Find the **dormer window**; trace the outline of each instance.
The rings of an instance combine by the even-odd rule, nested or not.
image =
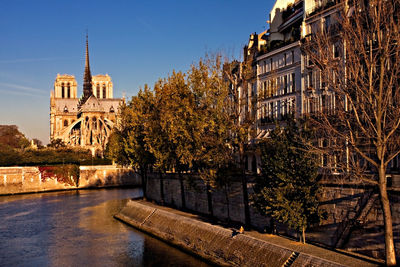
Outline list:
[[[66,114],[68,112],[68,108],[65,104],[64,111]]]

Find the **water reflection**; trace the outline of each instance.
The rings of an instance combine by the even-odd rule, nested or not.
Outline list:
[[[140,189],[114,189],[108,190],[78,191],[4,197],[0,197],[0,218],[2,218],[0,226],[0,266],[148,266],[209,266],[203,262],[142,233],[116,220],[112,216],[118,212],[125,203],[127,198],[136,197],[141,194]]]

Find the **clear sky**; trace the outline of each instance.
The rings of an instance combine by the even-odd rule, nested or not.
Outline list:
[[[251,33],[264,31],[269,12],[275,1],[267,0],[240,1],[236,0],[203,0],[199,1],[185,0],[107,0],[0,0],[0,124],[16,124],[28,138],[38,138],[46,144],[49,138],[49,96],[57,73],[75,75],[78,85],[78,95],[82,95],[85,47],[85,31],[89,30],[89,42],[90,62],[92,75],[109,73],[114,83],[114,97],[122,97],[124,92],[128,98],[133,95],[146,83],[152,86],[157,79],[166,76],[174,70],[185,70],[207,52],[221,52],[235,58],[240,58],[242,49]]]

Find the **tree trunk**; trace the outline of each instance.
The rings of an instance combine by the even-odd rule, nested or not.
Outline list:
[[[228,185],[225,184],[225,194],[227,206],[227,217],[229,223],[230,221],[230,210],[229,206],[230,206],[229,196]]]
[[[249,205],[248,195],[247,184],[247,178],[244,169],[242,171],[241,183],[242,182],[243,199],[245,218],[245,226],[250,227],[251,223]]]
[[[165,203],[165,198],[164,194],[163,179],[162,173],[163,172],[159,171],[159,175],[160,187],[161,203],[163,206]]]
[[[305,234],[305,228],[303,225],[302,230],[302,241],[304,245],[306,243]]]
[[[208,209],[209,215],[213,217],[214,216],[213,213],[213,208],[212,197],[211,188],[208,182],[206,182],[207,199],[208,203]]]
[[[147,200],[147,175],[146,175],[147,173],[145,168],[141,168],[141,179],[142,183],[143,199],[146,200]]]
[[[186,210],[185,192],[184,188],[184,184],[183,177],[181,171],[178,171],[178,175],[180,184],[181,193],[181,197],[182,209],[185,210]]]
[[[381,163],[379,170],[379,186],[380,200],[383,212],[384,220],[384,229],[385,241],[386,263],[387,266],[396,266],[396,257],[393,236],[393,231],[392,218],[389,199],[388,197],[386,179],[386,170],[385,166]]]

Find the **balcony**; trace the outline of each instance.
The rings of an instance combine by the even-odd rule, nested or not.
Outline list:
[[[339,0],[316,0],[314,6],[305,10],[306,14],[306,17],[310,17],[322,11],[330,8],[343,1]]]

